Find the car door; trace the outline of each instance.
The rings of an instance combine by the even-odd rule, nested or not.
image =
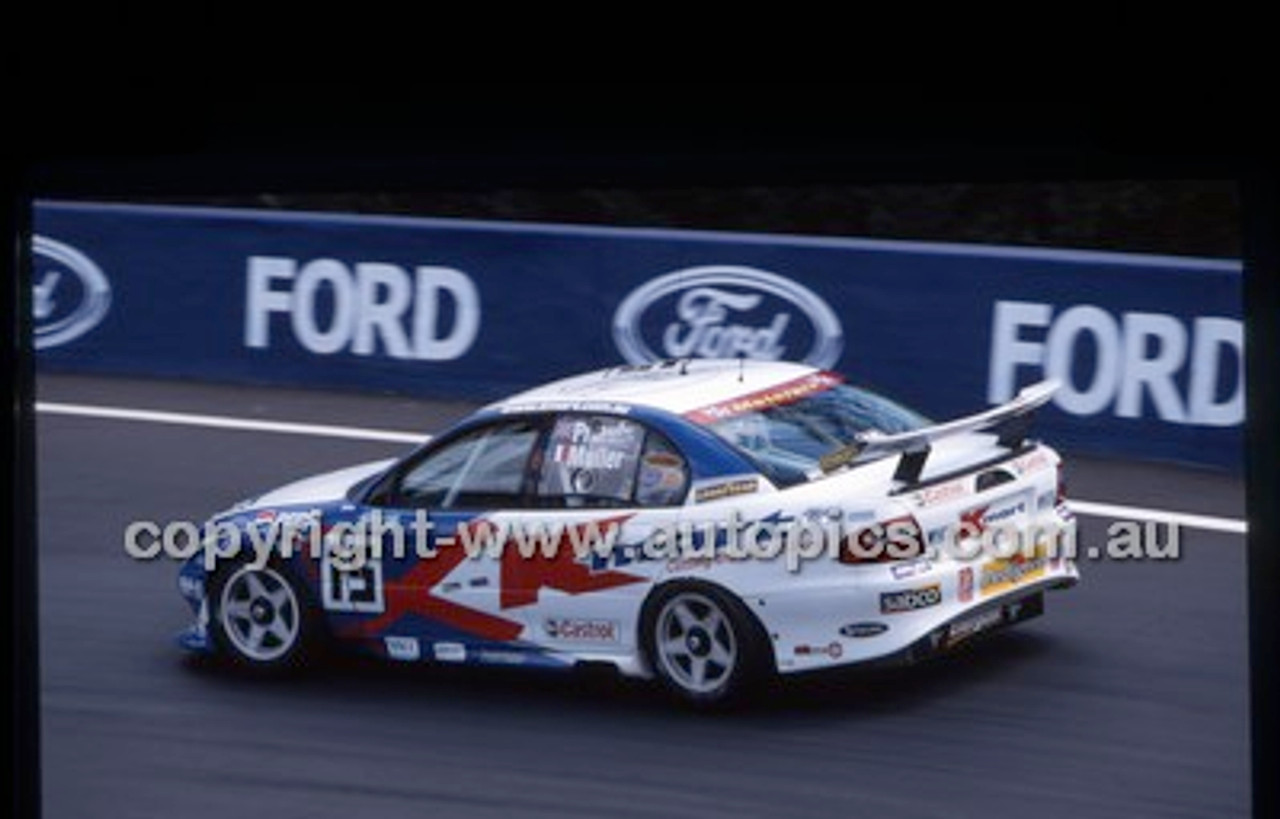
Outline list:
[[[689,471],[682,457],[664,436],[633,418],[604,414],[560,413],[546,429],[531,464],[530,502],[514,515],[524,542],[510,543],[502,562],[500,607],[504,617],[518,618],[524,626],[524,639],[548,649],[578,653],[623,653],[634,650],[635,622],[641,604],[662,564],[647,556],[644,543],[662,529],[674,531],[689,484]]]
[[[499,525],[527,502],[530,461],[545,421],[541,416],[504,419],[472,428],[427,449],[420,457],[408,461],[371,495],[370,504],[412,532],[402,558],[384,559],[381,571],[385,602],[383,611],[365,625],[370,636],[386,640],[389,655],[395,645],[425,658],[448,662],[469,661],[478,646],[517,639],[523,627],[519,621],[502,616],[500,603],[501,571]]]

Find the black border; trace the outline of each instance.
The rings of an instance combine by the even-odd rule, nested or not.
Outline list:
[[[1243,189],[1248,395],[1247,454],[1254,815],[1280,816],[1276,779],[1277,601],[1280,597],[1276,409],[1277,296],[1275,124],[1263,121],[1271,106],[1206,86],[1179,88],[1177,95],[1119,85],[1101,97],[1095,89],[997,95],[904,85],[535,85],[292,83],[201,84],[185,90],[153,81],[155,67],[136,65],[132,74],[96,69],[76,75],[74,88],[25,77],[14,109],[23,113],[10,222],[12,265],[5,301],[7,373],[12,380],[10,490],[6,496],[10,536],[13,813],[34,816],[40,806],[33,380],[24,253],[32,197],[126,198],[132,195],[240,194],[271,190],[314,191],[432,188],[483,189],[497,185],[560,189],[588,184],[616,186],[915,182],[1210,178],[1237,180]]]

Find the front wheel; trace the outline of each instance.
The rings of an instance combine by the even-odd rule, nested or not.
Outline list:
[[[757,686],[769,670],[769,654],[762,628],[741,602],[727,593],[713,586],[689,584],[664,590],[646,608],[643,639],[650,663],[666,688],[686,702],[700,706],[716,706],[739,702]]]
[[[233,665],[253,671],[277,672],[298,669],[312,652],[317,635],[314,613],[307,607],[307,596],[284,571],[270,565],[258,568],[245,564],[232,565],[216,579],[210,595],[212,606],[210,619],[215,640]]]

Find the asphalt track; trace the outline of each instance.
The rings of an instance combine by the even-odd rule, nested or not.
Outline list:
[[[648,686],[591,676],[338,662],[290,683],[247,680],[184,661],[172,635],[189,621],[168,561],[138,563],[124,554],[121,535],[129,520],[200,519],[244,496],[302,475],[399,453],[406,444],[43,414],[37,416],[43,800],[46,817],[277,817],[578,815],[948,817],[1247,816],[1250,777],[1245,544],[1239,533],[1181,529],[1182,559],[1162,562],[1087,561],[1077,589],[1049,596],[1046,616],[929,665],[904,670],[837,673],[792,682],[768,700],[740,713],[702,715],[675,708]],[[294,391],[65,376],[40,376],[39,400],[431,432],[467,406]],[[1243,519],[1243,482],[1196,470],[1070,458],[1070,490],[1079,498]],[[1083,542],[1100,542],[1109,519],[1083,518]]]

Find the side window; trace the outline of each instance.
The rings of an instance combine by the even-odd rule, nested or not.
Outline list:
[[[547,438],[536,489],[539,505],[553,507],[625,506],[631,504],[639,458],[645,435],[645,429],[634,421],[610,416],[580,416],[566,415],[557,419]]]
[[[684,459],[663,437],[628,419],[609,416],[566,416],[559,417],[550,431],[543,449],[536,487],[536,504],[542,507],[559,508],[639,506],[666,506],[682,503],[687,490],[688,474]]]
[[[531,451],[539,433],[539,427],[531,421],[522,420],[480,428],[445,445],[408,470],[399,480],[396,502],[408,506],[444,509],[512,507],[522,505],[522,489]]]
[[[651,431],[647,436],[640,463],[635,494],[636,503],[641,506],[670,506],[682,503],[686,496],[689,482],[687,469],[684,459],[665,438]]]

